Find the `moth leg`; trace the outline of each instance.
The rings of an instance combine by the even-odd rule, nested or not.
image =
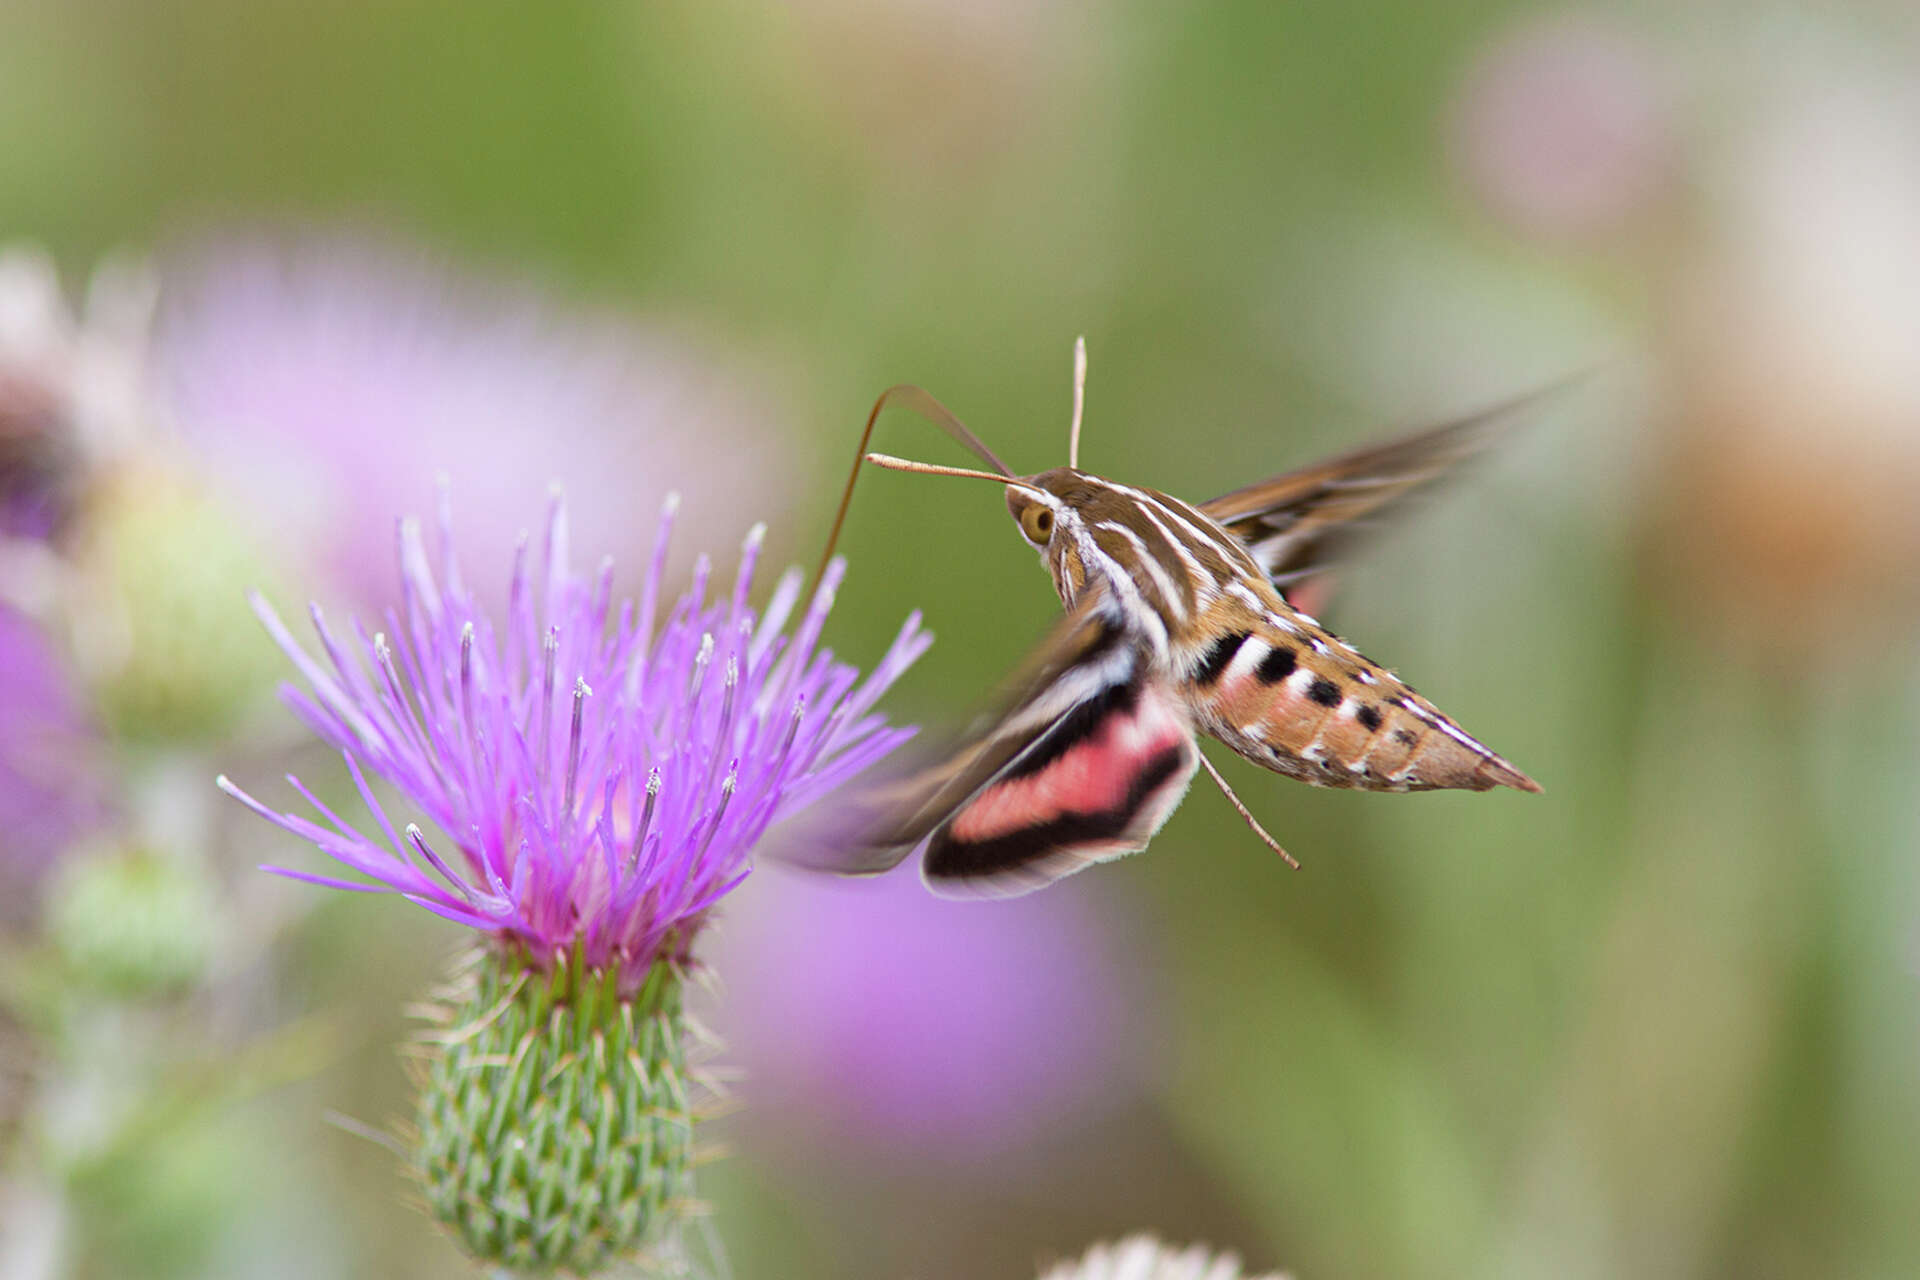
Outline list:
[[[1292,869],[1299,870],[1301,865],[1266,831],[1208,759],[1203,751],[1198,751],[1199,760],[1212,780],[1254,833],[1287,863]]]

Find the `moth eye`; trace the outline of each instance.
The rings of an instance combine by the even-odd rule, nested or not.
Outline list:
[[[1036,503],[1025,508],[1020,515],[1020,523],[1023,534],[1032,542],[1037,545],[1046,543],[1050,537],[1054,527],[1054,516],[1051,509],[1041,504]]]

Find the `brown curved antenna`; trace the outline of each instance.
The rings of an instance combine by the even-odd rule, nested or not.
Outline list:
[[[918,412],[988,464],[1002,476],[1013,478],[1011,470],[949,410],[922,387],[911,384],[898,384],[882,392],[873,405],[858,443],[853,464],[821,558],[814,574],[815,583],[820,581],[835,549],[878,417],[889,401],[897,399]]]

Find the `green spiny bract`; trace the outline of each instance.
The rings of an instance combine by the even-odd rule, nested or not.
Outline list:
[[[441,1029],[429,1039],[413,1157],[430,1209],[474,1258],[523,1271],[588,1273],[668,1240],[688,1207],[692,1183],[694,1111],[686,1071],[686,1032],[680,968],[670,959],[655,963],[632,998],[621,998],[617,971],[585,968],[576,955],[558,955],[546,973],[529,968],[521,957],[492,950],[460,976]]]

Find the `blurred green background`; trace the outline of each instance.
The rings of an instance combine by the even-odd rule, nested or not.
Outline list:
[[[1119,3],[481,4],[11,3],[0,38],[0,239],[48,248],[76,292],[103,255],[216,253],[224,236],[399,242],[581,311],[627,316],[744,372],[764,410],[761,443],[675,483],[722,550],[764,514],[780,559],[815,557],[861,417],[883,386],[923,383],[1022,471],[1063,462],[1072,338],[1091,348],[1085,464],[1197,500],[1382,433],[1472,409],[1599,360],[1601,371],[1343,574],[1326,620],[1544,783],[1545,796],[1323,794],[1226,762],[1228,777],[1307,869],[1291,875],[1198,787],[1149,853],[1057,888],[1101,933],[1098,1053],[1007,1136],[960,1154],[820,1123],[803,1090],[760,1091],[752,1052],[702,1192],[739,1277],[1009,1277],[1128,1229],[1208,1241],[1305,1277],[1920,1275],[1920,648],[1915,618],[1920,478],[1920,18],[1897,4]],[[210,1020],[198,1069],[258,1077],[244,1099],[181,1109],[77,1182],[65,1213],[73,1276],[457,1276],[464,1266],[415,1208],[388,1152],[328,1121],[404,1114],[403,1006],[435,982],[458,932],[402,904],[253,881],[257,860],[318,867],[319,854],[220,810],[219,865],[234,910],[220,992],[164,1017]],[[877,473],[864,480],[842,545],[853,568],[829,634],[868,663],[911,607],[941,638],[891,703],[896,716],[944,726],[964,721],[1058,606],[987,488]],[[753,949],[768,920],[808,902],[775,874],[754,885],[710,956],[722,989],[811,956]],[[953,463],[958,451],[906,415],[883,422],[878,448]],[[189,775],[248,771],[239,733],[194,749]],[[1010,1074],[1060,1049],[1042,1021],[1007,1054]],[[710,1010],[728,1041],[752,1047],[751,999]],[[527,523],[543,490],[490,494]],[[952,993],[927,986],[924,1031]]]

